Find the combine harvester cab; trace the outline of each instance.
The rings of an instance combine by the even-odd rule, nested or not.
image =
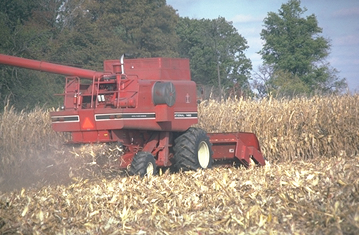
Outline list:
[[[197,107],[197,92],[196,85],[190,78],[189,60],[177,58],[151,58],[131,59],[109,60],[104,61],[104,71],[100,72],[0,54],[0,64],[20,67],[47,72],[66,75],[65,91],[62,95],[64,99],[64,104],[59,111],[51,113],[52,126],[55,131],[71,133],[71,143],[117,143],[123,147],[124,154],[119,157],[119,167],[128,169],[131,174],[143,175],[156,173],[157,167],[172,167],[176,170],[192,170],[210,168],[214,163],[227,164],[240,163],[248,167],[252,161],[259,166],[265,164],[256,135],[249,133],[207,133],[202,129],[191,127],[198,122]]]

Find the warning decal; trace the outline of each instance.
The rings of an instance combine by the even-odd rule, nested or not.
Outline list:
[[[82,129],[92,129],[94,128],[94,124],[92,122],[89,117],[86,117],[83,122],[82,127]]]

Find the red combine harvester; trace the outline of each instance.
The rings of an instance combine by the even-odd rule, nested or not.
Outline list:
[[[59,74],[66,75],[64,98],[64,104],[59,111],[51,112],[52,127],[55,131],[71,133],[73,143],[87,143],[116,142],[123,147],[124,153],[120,158],[120,167],[129,169],[130,173],[143,175],[156,173],[156,167],[173,167],[177,170],[195,170],[201,168],[210,168],[214,162],[223,163],[229,163],[238,162],[247,167],[252,160],[259,165],[264,165],[265,161],[261,153],[258,140],[253,133],[207,133],[202,129],[190,127],[198,122],[197,105],[197,91],[195,82],[191,81],[190,74],[189,60],[177,58],[151,58],[131,59],[109,60],[104,61],[104,72],[100,72],[0,54],[0,64],[8,65]]]

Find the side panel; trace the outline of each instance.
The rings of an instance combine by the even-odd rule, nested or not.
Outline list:
[[[184,131],[194,124],[198,123],[196,88],[195,82],[189,81],[170,81],[173,85],[175,89],[174,95],[175,99],[172,106],[165,104],[154,104],[152,97],[154,84],[159,81],[147,80],[133,80],[133,82],[129,82],[125,90],[120,92],[121,99],[126,99],[134,101],[133,105],[126,105],[121,108],[107,107],[99,103],[98,100],[94,102],[99,104],[96,108],[82,108],[84,105],[77,105],[78,109],[68,108],[61,111],[51,113],[52,124],[54,131],[67,132],[83,132],[83,134],[75,133],[72,135],[77,137],[79,143],[82,138],[86,142],[104,142],[114,140],[108,132],[112,130],[120,130],[124,129],[131,130],[162,131]]]
[[[256,138],[255,134],[251,133],[240,132],[238,133],[224,133],[226,134],[218,133],[209,133],[210,141],[212,143],[213,155],[213,160],[224,160],[237,158],[243,165],[248,166],[250,163],[250,159],[254,160],[257,164],[261,165],[265,165],[265,161],[262,154],[260,150],[258,139]]]
[[[136,79],[155,80],[159,81],[164,80],[183,80],[187,81],[191,80],[190,77],[190,68],[188,59],[180,58],[162,58],[152,58],[130,59],[124,59],[124,73],[131,79]],[[105,60],[104,63],[104,71],[108,73],[114,73],[113,68],[113,64],[120,64],[120,60]]]

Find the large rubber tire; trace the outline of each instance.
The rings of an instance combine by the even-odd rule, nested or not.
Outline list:
[[[183,171],[211,168],[213,161],[212,157],[213,153],[209,139],[205,131],[199,128],[189,128],[186,132],[175,139],[174,152],[174,168],[178,171]]]
[[[155,175],[157,171],[156,161],[155,160],[152,154],[148,152],[138,152],[134,157],[131,164],[129,171],[130,175],[139,175],[142,177],[146,175],[151,175],[149,174]]]

